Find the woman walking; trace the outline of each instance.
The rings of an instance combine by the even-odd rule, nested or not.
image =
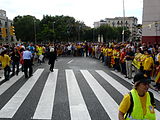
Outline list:
[[[55,49],[53,48],[51,48],[50,51],[49,56],[49,60],[48,64],[50,65],[50,71],[53,72],[54,65],[55,61],[57,58],[57,53]]]

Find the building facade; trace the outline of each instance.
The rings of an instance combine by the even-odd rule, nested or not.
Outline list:
[[[143,24],[142,29],[142,42],[144,42],[150,44],[157,44],[159,43],[160,45],[160,0],[143,0],[143,17],[142,26]]]
[[[6,11],[4,10],[0,10],[0,43],[5,43],[16,42],[16,35],[15,37],[14,32],[13,21],[8,19],[8,17],[6,15]]]
[[[138,19],[135,17],[124,17],[126,18],[120,17],[117,17],[113,18],[105,18],[105,20],[102,20],[98,22],[94,22],[94,28],[96,28],[100,27],[100,26],[105,24],[109,25],[113,27],[123,27],[123,25],[129,29],[131,33],[130,40],[131,41],[133,40],[131,39],[136,39],[137,36],[136,36],[138,29],[137,30],[137,25]],[[125,21],[124,25],[123,22],[123,21]]]

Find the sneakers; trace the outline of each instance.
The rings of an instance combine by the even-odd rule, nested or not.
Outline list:
[[[53,72],[53,69],[48,69],[52,72]]]
[[[126,75],[125,78],[128,78]]]

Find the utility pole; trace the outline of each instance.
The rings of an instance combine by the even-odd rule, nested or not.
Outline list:
[[[36,20],[34,18],[34,27],[35,39],[35,45],[37,43],[36,36]]]
[[[55,20],[53,23],[53,41],[55,44],[54,36],[54,32],[55,34],[54,29]]]
[[[122,43],[124,43],[124,39],[125,31],[124,33],[125,20],[125,9],[124,0],[123,1],[123,26],[122,39]]]

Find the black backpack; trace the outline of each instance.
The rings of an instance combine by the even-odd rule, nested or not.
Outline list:
[[[129,114],[129,118],[133,110],[133,104],[134,106],[133,99],[131,92],[129,92],[130,97],[130,101],[131,103],[126,115],[125,118],[126,119]],[[155,107],[156,106],[155,103],[154,96],[152,92],[148,91],[151,99],[151,104]]]

